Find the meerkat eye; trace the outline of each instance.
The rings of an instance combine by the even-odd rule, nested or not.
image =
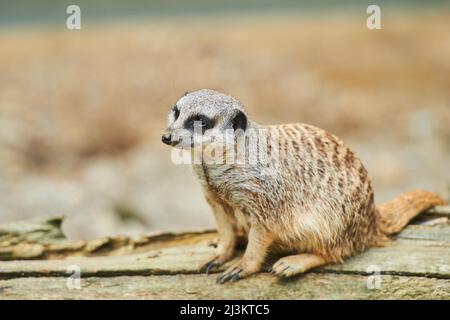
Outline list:
[[[208,117],[204,115],[197,115],[188,119],[185,124],[185,128],[193,131],[195,126],[199,126],[202,130],[204,132],[208,129],[212,128],[214,125],[213,121]]]
[[[180,112],[177,106],[178,105],[175,105],[172,110],[174,114],[174,119],[177,120],[180,114]]]
[[[238,111],[237,113],[232,120],[232,126],[235,131],[239,129],[245,131],[247,127],[247,118],[245,114],[241,111]]]

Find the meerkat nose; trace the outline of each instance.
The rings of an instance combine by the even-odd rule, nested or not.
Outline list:
[[[171,145],[172,141],[171,134],[169,133],[167,133],[162,136],[162,141],[164,144]]]

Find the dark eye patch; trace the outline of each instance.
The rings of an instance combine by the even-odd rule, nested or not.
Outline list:
[[[177,120],[180,114],[180,112],[176,104],[172,109],[173,113],[174,111],[174,116],[175,120]]]
[[[200,114],[201,115],[195,115],[188,118],[185,122],[184,127],[189,130],[194,130],[194,125],[199,125],[202,129],[203,134],[207,129],[211,129],[214,125],[214,121],[208,117],[204,115]]]

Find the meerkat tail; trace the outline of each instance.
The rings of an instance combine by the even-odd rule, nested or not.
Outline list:
[[[386,234],[394,234],[400,232],[408,223],[411,220],[420,213],[437,205],[445,204],[444,200],[436,194],[428,191],[416,190],[418,191],[407,192],[402,194],[388,202],[378,205],[377,205],[381,218],[381,230]]]

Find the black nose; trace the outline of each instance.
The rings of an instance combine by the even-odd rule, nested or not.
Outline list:
[[[171,145],[172,141],[171,138],[171,134],[164,134],[162,137],[162,141],[164,144]]]

